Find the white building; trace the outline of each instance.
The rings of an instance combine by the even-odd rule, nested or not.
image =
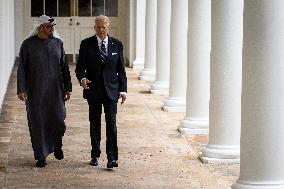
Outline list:
[[[57,21],[57,28],[64,41],[64,47],[70,62],[75,62],[81,40],[94,34],[93,25],[93,16],[104,14],[110,17],[111,25],[111,34],[123,42],[126,62],[128,66],[142,70],[140,79],[155,78],[152,88],[153,92],[166,91],[169,95],[163,106],[165,111],[186,111],[186,116],[179,126],[180,132],[194,134],[209,133],[209,143],[203,150],[200,159],[204,162],[218,162],[223,163],[240,162],[240,179],[233,184],[232,189],[284,189],[284,183],[284,117],[284,52],[284,0],[278,0],[217,0],[213,1],[205,0],[106,0],[102,1],[86,0],[0,0],[0,110],[9,81],[10,74],[15,62],[21,43],[28,35],[33,26],[33,22],[38,15],[45,14],[55,17]],[[148,32],[156,32],[154,36]]]

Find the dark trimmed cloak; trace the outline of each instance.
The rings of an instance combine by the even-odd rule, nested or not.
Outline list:
[[[62,40],[53,37],[44,40],[35,35],[25,40],[22,45],[20,50],[19,63],[17,73],[17,94],[23,92],[27,93],[26,109],[29,129],[32,145],[34,152],[34,156],[36,160],[44,159],[57,148],[62,148],[62,138],[64,134],[66,126],[64,121],[66,116],[66,112],[64,98],[64,93],[67,91],[72,92],[72,86],[68,63],[64,52]]]

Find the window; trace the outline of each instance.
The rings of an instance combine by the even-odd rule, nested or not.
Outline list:
[[[44,10],[43,12],[43,1],[41,0],[31,0],[31,16],[35,17],[33,16],[36,16],[37,17],[43,14]]]
[[[103,15],[105,11],[104,6],[104,0],[92,0],[92,9],[93,7],[92,11],[92,15],[94,16]]]
[[[45,0],[45,14],[51,16],[55,16],[59,15],[57,13],[57,0]]]
[[[93,16],[104,15],[112,17],[117,17],[118,15],[118,0],[31,0],[31,16],[33,17],[37,17],[44,14],[51,16],[63,17],[78,16],[82,16],[88,17]]]
[[[118,15],[118,0],[105,0],[105,14],[106,16],[117,17]]]
[[[70,17],[71,15],[71,1],[69,0],[59,0],[58,3],[59,8],[58,6],[58,8],[59,16],[62,17]]]
[[[78,3],[78,16],[91,16],[91,0],[79,0]]]

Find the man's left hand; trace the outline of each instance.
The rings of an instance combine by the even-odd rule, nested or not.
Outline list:
[[[70,99],[71,93],[72,92],[66,91],[64,97],[64,101],[66,101]]]

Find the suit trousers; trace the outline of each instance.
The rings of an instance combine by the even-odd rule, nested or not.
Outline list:
[[[106,152],[108,160],[118,160],[117,134],[116,120],[117,108],[117,101],[111,100],[108,96],[105,90],[104,93],[101,98],[93,100],[88,100],[89,108],[90,133],[92,149],[91,152],[91,158],[99,158],[101,153],[100,147],[101,135],[101,123],[102,105],[104,108],[106,127]]]

